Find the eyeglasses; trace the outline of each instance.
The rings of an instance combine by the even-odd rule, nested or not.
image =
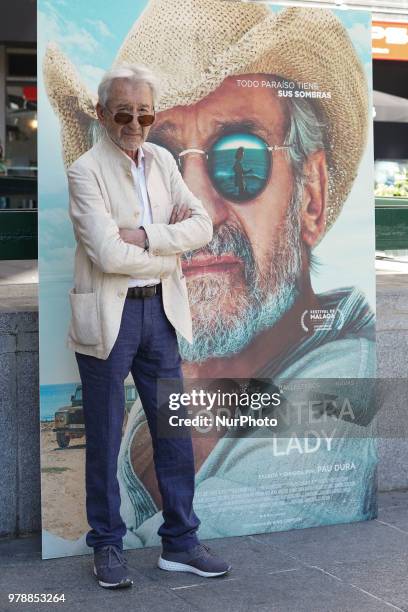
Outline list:
[[[221,136],[216,140],[208,151],[193,148],[184,150],[177,155],[173,153],[178,163],[181,172],[183,173],[185,160],[187,155],[206,155],[208,173],[213,185],[220,195],[231,202],[246,203],[256,198],[265,189],[271,175],[273,163],[273,152],[288,149],[291,145],[278,145],[270,146],[267,142],[257,135],[245,132],[241,133],[237,132]]]
[[[114,113],[105,105],[106,110],[112,115],[115,122],[120,125],[126,125],[132,122],[135,116],[132,114],[125,111],[119,111]],[[155,113],[153,114],[145,114],[137,115],[138,122],[142,127],[146,127],[152,125],[155,120]]]

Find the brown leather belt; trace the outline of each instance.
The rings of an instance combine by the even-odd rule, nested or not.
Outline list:
[[[152,297],[155,295],[162,295],[162,287],[161,283],[158,284],[149,286],[137,287],[129,287],[127,291],[127,298],[141,298]]]

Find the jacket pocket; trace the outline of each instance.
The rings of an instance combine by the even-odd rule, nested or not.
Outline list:
[[[71,324],[71,335],[76,342],[85,345],[95,345],[101,342],[101,334],[97,304],[97,296],[96,292],[82,293],[76,293],[75,288],[70,288],[69,295],[72,315]]]

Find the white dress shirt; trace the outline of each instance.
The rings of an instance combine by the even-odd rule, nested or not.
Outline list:
[[[138,199],[141,204],[142,208],[141,222],[140,225],[145,226],[153,222],[150,202],[148,197],[145,174],[144,161],[144,153],[142,147],[138,147],[138,166],[132,159],[132,172],[134,184]],[[128,287],[152,285],[160,283],[160,278],[140,279],[134,277],[130,277]]]

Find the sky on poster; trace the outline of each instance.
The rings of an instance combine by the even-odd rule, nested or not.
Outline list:
[[[59,137],[59,124],[45,93],[42,76],[42,62],[46,46],[50,42],[56,43],[73,64],[90,90],[95,92],[101,76],[111,65],[127,33],[146,5],[145,1],[121,0],[120,4],[93,0],[38,0],[38,82],[40,103],[39,116],[39,260],[40,286],[39,296],[40,316],[40,384],[55,384],[79,380],[73,353],[65,347],[65,337],[70,315],[67,293],[72,281],[75,243],[70,220],[67,213],[67,191]],[[375,308],[374,259],[374,225],[372,189],[372,135],[360,167],[360,175],[367,178],[355,184],[341,215],[328,236],[315,251],[321,262],[318,275],[312,279],[317,292],[344,285],[358,285]],[[371,83],[371,20],[368,12],[338,10],[336,14],[346,27],[365,67],[368,78]],[[358,245],[356,250],[346,248],[345,235],[349,244]],[[282,10],[277,6],[270,6],[273,11]]]

